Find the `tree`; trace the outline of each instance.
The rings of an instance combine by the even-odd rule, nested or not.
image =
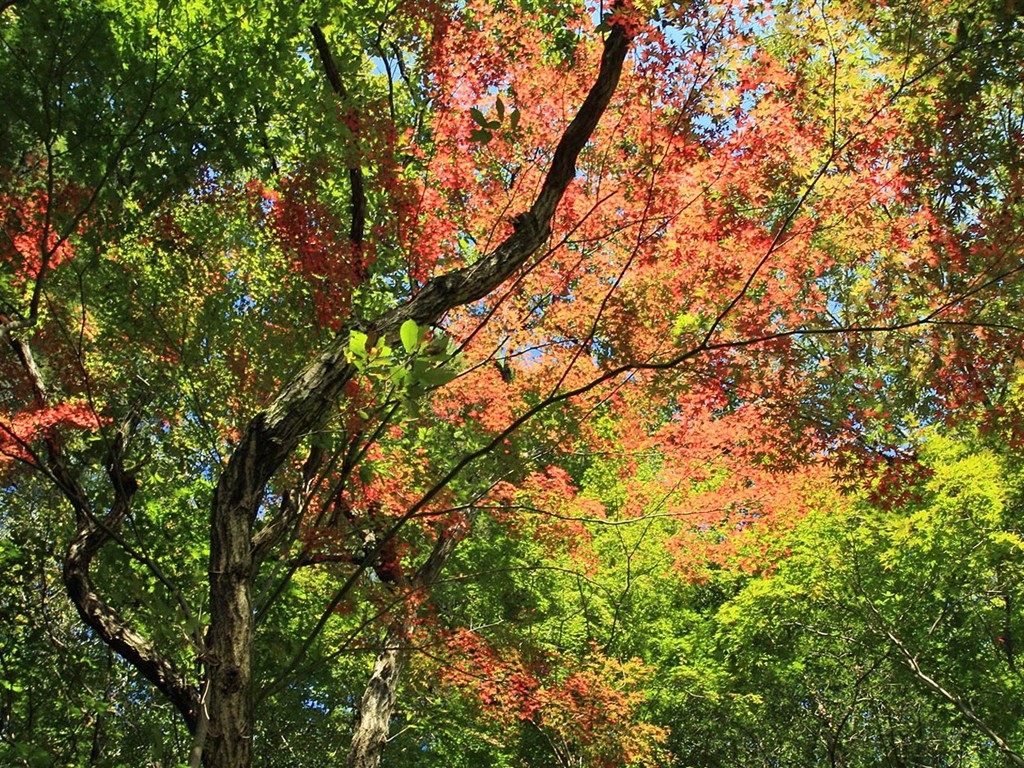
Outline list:
[[[689,651],[669,674],[686,675],[692,700],[704,701],[716,730],[690,754],[691,761],[704,766],[733,761],[753,766],[795,762],[806,765],[906,765],[920,762],[954,765],[1019,765],[1021,713],[1016,692],[1021,683],[1013,641],[1020,621],[1019,457],[996,442],[964,431],[945,436],[930,428],[921,438],[920,471],[908,486],[915,497],[896,507],[836,496],[827,512],[812,513],[783,537],[792,551],[773,572],[718,579],[733,589],[688,631]],[[699,676],[691,671],[702,666],[713,671]]]
[[[20,1],[2,5],[4,99],[17,107],[3,133],[1,333],[7,347],[0,440],[6,483],[33,491],[5,515],[5,532],[41,508],[63,544],[62,582],[85,627],[175,708],[190,735],[189,764],[250,766],[257,733],[275,750],[275,711],[298,704],[318,722],[355,720],[350,766],[378,765],[409,656],[456,626],[431,596],[445,567],[481,520],[513,537],[523,513],[555,515],[536,535],[581,540],[577,517],[635,517],[655,503],[679,522],[671,540],[679,568],[701,569],[698,553],[728,557],[734,531],[784,518],[798,497],[803,465],[830,452],[852,462],[866,452],[893,458],[905,445],[879,402],[921,400],[913,415],[927,419],[990,393],[1016,361],[1020,260],[1019,156],[994,149],[1018,134],[1018,109],[996,97],[1019,92],[1003,65],[979,69],[966,91],[953,74],[963,61],[977,68],[994,43],[1019,52],[1019,27],[1010,14],[973,10],[972,36],[939,41],[898,34],[944,12],[927,2],[871,13],[862,5],[616,5],[599,19],[580,5],[537,2],[281,8],[114,3],[98,8],[69,0],[44,9]],[[952,114],[967,114],[987,132],[974,184],[939,183],[962,164],[968,144],[947,128]],[[580,493],[607,455],[625,450],[626,495],[614,503]],[[358,649],[378,654],[364,692],[328,666]],[[637,669],[595,647],[586,673],[637,677]],[[553,687],[584,678],[555,674]]]

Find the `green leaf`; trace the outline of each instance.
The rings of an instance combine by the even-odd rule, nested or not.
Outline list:
[[[407,353],[413,354],[419,346],[420,342],[420,330],[416,322],[411,319],[407,319],[402,325],[400,329],[400,337],[404,348]]]
[[[469,111],[471,116],[476,123],[482,127],[486,127],[487,121],[484,115],[479,109],[475,108],[471,108]]]
[[[504,118],[505,111],[505,107],[502,100],[499,95],[496,99],[496,108],[499,125]]]
[[[470,140],[473,141],[483,143],[487,143],[492,139],[492,135],[490,131],[481,129],[476,129],[470,133]]]
[[[356,357],[366,357],[367,354],[366,345],[368,338],[367,334],[357,331],[350,332],[349,348],[349,352]]]
[[[450,369],[442,367],[434,367],[421,373],[418,378],[420,382],[429,387],[439,387],[444,385],[456,378],[457,373]]]
[[[692,313],[681,313],[674,318],[673,332],[676,337],[689,333],[692,333],[700,329],[701,323],[700,317]]]
[[[521,114],[519,108],[511,112],[509,116],[509,128],[514,131],[518,125],[520,118]]]

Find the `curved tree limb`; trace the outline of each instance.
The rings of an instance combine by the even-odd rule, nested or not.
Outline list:
[[[387,628],[382,649],[376,658],[371,676],[363,695],[348,757],[347,768],[378,768],[387,742],[401,674],[412,650],[412,634],[416,609],[406,607],[402,616],[396,618]],[[411,580],[409,586],[412,592],[428,593],[460,540],[457,536],[446,530],[438,538],[430,555]]]
[[[251,658],[254,630],[251,584],[257,562],[253,556],[252,526],[269,481],[306,435],[328,419],[345,384],[355,375],[355,369],[345,360],[351,326],[342,328],[338,336],[288,384],[270,406],[250,421],[218,481],[211,510],[210,567],[211,621],[207,640],[211,664],[209,760],[213,765],[250,765],[252,750],[253,699]],[[517,217],[515,231],[492,252],[471,265],[434,278],[406,303],[373,320],[365,329],[372,340],[395,337],[402,323],[409,318],[423,325],[435,324],[451,309],[484,297],[517,271],[546,241],[556,206],[575,175],[577,159],[616,90],[631,40],[621,26],[615,26],[606,38],[599,71],[595,83],[556,148],[546,180],[531,209]]]
[[[100,596],[90,576],[90,567],[95,554],[111,539],[104,527],[119,527],[128,509],[125,498],[117,500],[104,519],[102,527],[83,516],[87,521],[79,523],[78,535],[69,547],[63,563],[63,578],[66,589],[82,620],[102,637],[105,643],[133,666],[165,695],[183,716],[190,731],[194,731],[199,721],[200,704],[196,690],[156,648],[148,639],[130,627]]]
[[[473,264],[433,278],[410,300],[379,317],[363,328],[372,339],[394,338],[404,320],[411,319],[422,325],[436,324],[449,310],[483,298],[518,270],[546,242],[556,207],[576,172],[576,160],[608,105],[618,83],[629,44],[625,31],[618,25],[608,34],[596,82],[559,142],[542,189],[528,212],[518,215],[515,231],[490,253]],[[345,357],[352,326],[342,328],[337,337],[287,385],[270,406],[251,420],[218,485],[218,504],[246,507],[254,511],[266,482],[307,433],[327,419],[342,388],[356,373]]]
[[[77,535],[69,545],[63,562],[62,575],[67,593],[83,621],[99,635],[107,645],[135,667],[169,699],[181,713],[191,731],[196,724],[198,698],[195,690],[162,653],[144,636],[130,627],[101,597],[90,576],[90,567],[95,556],[112,538],[112,532],[119,529],[128,511],[137,488],[137,482],[123,470],[122,458],[128,431],[127,425],[122,425],[110,447],[108,472],[114,489],[115,501],[110,511],[102,519],[96,515],[85,492],[65,463],[58,435],[52,431],[45,436],[47,472],[76,512]],[[34,399],[39,407],[48,407],[50,397],[46,383],[27,341],[9,336],[9,341],[31,385]]]
[[[356,248],[360,247],[364,239],[366,215],[366,197],[362,170],[357,160],[353,160],[347,167],[351,191],[351,201],[350,205],[351,221],[349,240]],[[328,80],[335,94],[344,102],[348,102],[348,94],[340,75],[324,33],[318,24],[314,23],[309,27]]]
[[[201,704],[197,690],[153,644],[150,640],[132,628],[99,594],[91,578],[90,569],[96,554],[109,542],[114,539],[130,509],[132,500],[138,488],[136,479],[124,470],[122,458],[130,426],[127,422],[118,429],[109,450],[108,474],[114,489],[114,502],[109,512],[101,518],[94,513],[85,494],[55,451],[51,451],[50,464],[66,496],[76,510],[77,534],[69,546],[64,559],[62,575],[67,592],[83,621],[97,632],[107,645],[131,664],[161,691],[181,713],[190,731],[194,733],[200,722]]]

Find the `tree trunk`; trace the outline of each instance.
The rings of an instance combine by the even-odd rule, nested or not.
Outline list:
[[[389,625],[384,640],[383,649],[377,658],[360,706],[359,715],[350,749],[347,768],[378,768],[388,739],[391,717],[397,696],[398,684],[411,650],[410,635],[414,625],[415,611],[411,611],[401,619],[397,619]],[[429,557],[409,582],[410,596],[430,590],[459,542],[459,536],[448,531],[439,536]]]
[[[360,706],[359,716],[354,732],[347,764],[348,768],[378,768],[388,739],[391,717],[396,699],[398,682],[409,655],[408,631],[411,627],[411,621],[396,621],[389,626],[384,639],[384,647],[377,658]]]
[[[325,422],[337,405],[338,394],[357,371],[346,362],[350,328],[345,328],[249,424],[220,476],[211,512],[210,589],[210,625],[206,640],[206,660],[210,683],[207,706],[209,728],[202,760],[206,768],[250,768],[254,711],[252,684],[252,660],[254,627],[250,589],[255,575],[253,524],[268,482],[307,435]],[[395,338],[404,320],[412,319],[424,326],[434,324],[450,309],[482,298],[515,273],[546,241],[556,206],[576,173],[575,163],[616,89],[630,40],[622,26],[615,26],[607,36],[597,79],[556,147],[546,179],[530,210],[517,217],[515,231],[492,252],[471,265],[431,279],[411,300],[389,311],[364,328],[372,338]],[[397,633],[379,659],[364,700],[366,710],[357,735],[366,748],[353,749],[350,765],[379,766],[398,680],[408,649],[408,640]],[[445,557],[435,555],[413,583],[418,588],[433,583],[427,572],[436,572]],[[351,762],[365,754],[370,762]]]
[[[252,761],[252,733],[254,721],[254,705],[252,685],[252,661],[254,629],[251,589],[254,573],[251,529],[266,480],[258,481],[236,465],[222,475],[213,504],[211,519],[209,578],[211,600],[206,663],[210,683],[207,696],[208,732],[203,754],[203,764],[209,768],[249,768]]]
[[[248,526],[237,524],[238,530],[227,536],[214,536],[211,549],[211,593],[211,620],[208,637],[208,666],[211,684],[208,699],[209,727],[203,762],[209,768],[250,768],[252,756],[253,700],[251,680],[252,674],[253,621],[248,570]],[[244,556],[238,546],[240,542],[246,546]]]

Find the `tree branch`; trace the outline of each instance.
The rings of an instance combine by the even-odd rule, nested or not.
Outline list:
[[[363,242],[365,230],[366,210],[366,198],[362,170],[356,159],[347,167],[351,190],[351,223],[349,235],[350,242],[358,248]],[[314,23],[310,28],[320,58],[330,85],[343,104],[349,101],[347,92],[342,81],[328,43],[319,25]],[[353,153],[354,157],[358,158],[358,146]]]
[[[409,318],[422,325],[436,324],[449,310],[484,297],[518,270],[546,242],[555,208],[575,174],[575,162],[605,110],[618,83],[630,40],[619,25],[608,34],[596,82],[557,146],[545,183],[530,211],[519,216],[516,230],[491,252],[476,263],[431,279],[415,297],[381,316],[365,329],[372,340],[397,337],[398,329]],[[356,372],[345,358],[352,326],[347,327],[303,370],[285,388],[268,408],[252,419],[219,481],[217,505],[247,510],[253,516],[266,484],[303,437],[327,418],[344,386]]]
[[[251,726],[253,711],[251,658],[254,632],[251,584],[259,563],[254,557],[251,529],[269,481],[307,435],[328,420],[345,385],[355,376],[355,369],[346,359],[350,333],[356,326],[349,323],[327,347],[288,384],[268,408],[253,417],[218,480],[211,511],[209,578],[211,620],[206,642],[211,658],[210,761],[244,765],[251,759]],[[410,318],[422,325],[435,325],[450,309],[484,297],[518,270],[546,242],[555,208],[575,174],[575,162],[616,89],[630,41],[622,27],[616,26],[607,37],[597,81],[560,141],[542,189],[530,211],[519,216],[513,234],[477,263],[430,280],[416,296],[381,316],[364,328],[373,344],[382,338],[396,339],[401,324]],[[398,647],[393,658],[378,660],[382,665],[375,678],[398,674],[404,653]],[[342,595],[370,563],[365,559],[342,587]]]
[[[982,717],[978,715],[966,700],[946,688],[923,670],[916,655],[912,653],[899,636],[893,632],[872,601],[867,598],[867,605],[878,623],[877,629],[892,643],[902,657],[905,664],[925,687],[953,706],[961,715],[992,741],[999,751],[1003,753],[1010,763],[1019,768],[1024,768],[1024,756],[1010,747],[1006,740],[989,725]]]
[[[105,643],[135,667],[162,692],[181,712],[189,728],[193,730],[197,724],[198,702],[196,692],[149,640],[131,628],[100,596],[91,579],[90,567],[96,554],[112,537],[112,532],[119,529],[129,509],[137,487],[136,480],[124,472],[122,457],[129,429],[123,424],[110,447],[108,473],[112,482],[115,498],[113,506],[103,519],[96,516],[84,491],[64,461],[58,436],[53,431],[46,434],[47,462],[50,475],[76,512],[77,534],[69,546],[63,563],[62,576],[68,595],[84,622],[100,635]],[[48,405],[49,395],[45,381],[27,342],[13,337],[9,340],[30,382],[36,402],[40,407]]]
[[[68,594],[83,621],[100,635],[104,642],[138,670],[166,696],[183,716],[190,730],[194,732],[199,722],[201,704],[196,690],[165,656],[160,653],[147,638],[134,630],[101,598],[91,579],[90,568],[95,555],[112,539],[112,532],[120,528],[128,512],[137,487],[135,480],[126,474],[121,466],[120,455],[124,440],[124,431],[119,431],[111,452],[111,465],[108,470],[115,490],[115,499],[110,511],[101,519],[92,511],[85,495],[58,458],[50,458],[66,496],[76,509],[78,534],[69,546],[64,560],[62,576]]]

